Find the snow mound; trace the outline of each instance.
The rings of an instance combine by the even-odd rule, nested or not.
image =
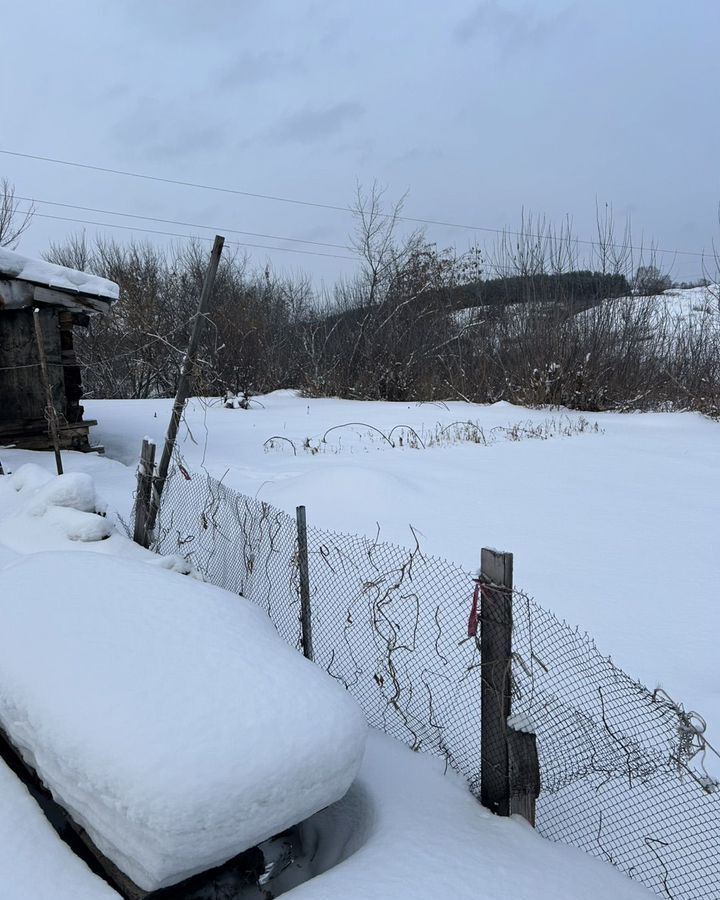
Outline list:
[[[69,541],[94,542],[107,539],[114,531],[114,526],[104,517],[72,508],[66,508],[59,506],[50,506],[43,512],[43,518],[47,523],[61,531]]]
[[[307,817],[345,795],[362,760],[366,726],[360,710],[342,687],[281,640],[262,611],[242,598],[154,566],[97,553],[57,552],[31,554],[7,565],[2,572],[3,600],[0,606],[0,723],[58,800],[88,832],[98,848],[144,890],[158,889],[218,864]]]
[[[78,511],[95,513],[97,505],[93,480],[88,474],[76,472],[60,475],[50,479],[38,487],[31,501],[28,505],[27,510],[31,515],[42,516],[51,506],[72,508]],[[20,475],[22,485],[25,484],[24,471],[27,467],[23,466],[19,471],[10,477],[13,483]]]
[[[99,507],[92,478],[86,473],[69,473],[54,477],[35,464],[26,464],[12,475],[3,477],[0,487],[0,543],[20,553],[33,549],[63,549],[68,541],[90,543],[108,539],[116,528],[109,520],[95,512]]]
[[[52,476],[47,470],[36,464],[32,463],[27,463],[23,465],[13,474],[4,479],[5,483],[10,485],[13,489],[19,493],[24,492],[34,492],[52,480]]]

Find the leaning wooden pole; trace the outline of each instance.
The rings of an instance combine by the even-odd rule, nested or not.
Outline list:
[[[49,431],[54,450],[57,472],[58,476],[64,474],[59,442],[59,432],[57,414],[52,393],[52,387],[50,382],[39,308],[34,308],[33,317],[37,346],[41,370],[41,376],[43,380],[46,396],[46,414],[48,419]]]
[[[161,458],[150,501],[146,525],[146,535],[150,535],[155,525],[160,499],[167,476],[174,446],[185,404],[190,391],[191,381],[191,373],[201,338],[203,325],[208,308],[224,243],[224,236],[216,235],[211,253],[189,342],[182,364],[175,398]]]

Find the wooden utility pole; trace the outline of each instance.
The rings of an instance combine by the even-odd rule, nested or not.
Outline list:
[[[190,391],[191,381],[190,376],[201,338],[203,325],[208,308],[224,243],[224,237],[216,234],[201,292],[198,308],[188,346],[182,364],[175,398],[157,475],[154,481],[154,489],[151,494],[146,526],[146,535],[150,535],[155,524],[160,499],[167,476],[172,453],[185,404]]]
[[[40,309],[36,307],[33,311],[33,318],[38,352],[41,370],[41,376],[43,380],[46,396],[46,413],[48,420],[49,431],[54,450],[57,472],[58,476],[63,474],[63,467],[59,443],[59,430],[51,383],[49,377],[42,326],[40,318]]]
[[[296,511],[298,546],[298,562],[300,589],[302,644],[304,656],[312,661],[314,660],[312,637],[309,573],[309,564],[307,540],[307,533],[306,510],[304,506],[297,506]]]

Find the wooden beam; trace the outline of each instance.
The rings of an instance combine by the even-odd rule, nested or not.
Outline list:
[[[61,306],[70,310],[105,313],[110,309],[111,303],[110,299],[106,299],[80,294],[75,294],[44,286],[36,285],[33,291],[33,302],[54,306]]]
[[[104,298],[61,290],[21,279],[0,278],[0,308],[19,309],[39,304],[55,307],[62,307],[76,313],[106,313],[112,305],[112,300]]]

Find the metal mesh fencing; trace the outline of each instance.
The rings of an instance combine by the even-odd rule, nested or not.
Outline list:
[[[676,900],[720,899],[720,793],[701,763],[707,751],[701,721],[660,692],[651,693],[602,656],[592,642],[518,591],[512,597],[511,727],[536,733],[542,788],[536,811],[539,833],[600,856],[663,896]],[[479,796],[481,764],[481,663],[479,638],[467,636],[475,576],[441,559],[376,539],[308,528],[308,543],[314,659],[355,696],[371,724],[416,749],[438,754],[466,778],[472,792]],[[209,476],[174,467],[166,483],[155,532],[157,553],[182,555],[207,581],[243,595],[266,610],[283,639],[301,648],[297,528],[294,518],[262,501],[240,495]]]
[[[378,727],[416,749],[440,753],[477,789],[480,767],[480,677],[478,649],[475,640],[461,639],[473,577],[448,563],[386,542],[356,536],[337,534],[310,527],[307,534],[315,660],[356,697],[372,726]],[[297,530],[295,519],[261,501],[238,494],[211,477],[173,468],[163,490],[153,548],[161,554],[181,554],[207,581],[244,596],[265,609],[282,637],[295,647],[301,647]]]
[[[537,828],[545,836],[578,847],[606,859],[659,894],[677,900],[720,897],[720,795],[717,782],[704,770],[705,755],[714,752],[704,740],[704,723],[696,714],[687,713],[661,690],[652,692],[631,678],[600,653],[590,638],[560,621],[528,597],[516,591],[513,600],[512,722],[533,731],[537,737],[542,789],[537,808]]]

